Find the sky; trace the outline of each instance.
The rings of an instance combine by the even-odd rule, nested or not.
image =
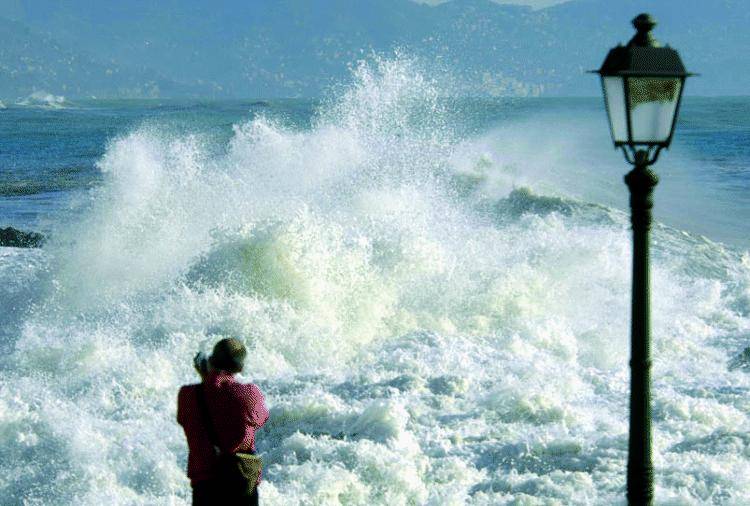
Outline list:
[[[536,9],[542,8],[568,1],[569,0],[491,0],[496,3],[503,4],[525,5],[530,6]],[[433,5],[443,3],[451,0],[412,0],[419,3],[423,3]]]

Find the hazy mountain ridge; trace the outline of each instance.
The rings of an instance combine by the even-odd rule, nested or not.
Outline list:
[[[0,97],[9,101],[22,101],[35,94],[46,93],[72,97],[147,97],[165,94],[183,95],[196,93],[196,87],[188,85],[181,85],[150,70],[139,71],[122,67],[112,62],[108,64],[85,52],[72,50],[48,35],[40,34],[21,23],[0,18],[0,32],[4,35],[0,50]]]
[[[679,48],[690,68],[705,74],[688,89],[700,94],[746,94],[750,83],[750,60],[743,48],[750,47],[750,16],[740,0],[659,0],[637,1],[576,0],[541,10],[493,3],[489,0],[455,0],[433,7],[406,0],[253,0],[182,1],[176,0],[138,0],[116,3],[75,0],[62,4],[53,0],[0,0],[0,13],[11,20],[0,19],[0,26],[7,42],[0,50],[0,99],[14,99],[38,90],[69,96],[197,96],[218,97],[285,96],[317,96],[333,83],[346,79],[348,65],[373,51],[388,54],[396,47],[452,72],[455,93],[471,95],[597,95],[597,81],[583,72],[599,65],[609,47],[630,37],[629,18],[644,9],[659,17],[658,38]]]

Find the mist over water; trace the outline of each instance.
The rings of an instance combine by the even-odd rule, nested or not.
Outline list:
[[[622,504],[627,446],[630,272],[630,239],[627,215],[608,205],[605,177],[575,187],[569,171],[550,163],[567,151],[565,141],[551,131],[500,127],[490,134],[456,128],[439,88],[413,61],[405,58],[371,60],[354,69],[352,84],[323,104],[305,128],[268,113],[236,124],[229,140],[146,122],[110,142],[98,164],[104,183],[88,192],[79,217],[57,223],[44,250],[0,249],[3,370],[0,389],[0,496],[6,504],[182,504],[189,502],[184,435],[174,420],[177,386],[197,380],[189,358],[223,336],[239,336],[250,350],[244,378],[258,383],[270,402],[271,419],[258,434],[258,448],[267,463],[260,492],[265,504]],[[750,329],[750,256],[694,235],[658,224],[653,235],[654,432],[657,497],[659,504],[750,503],[749,377],[740,369],[729,371],[728,361],[745,347]],[[528,139],[541,132],[548,141],[543,148]]]

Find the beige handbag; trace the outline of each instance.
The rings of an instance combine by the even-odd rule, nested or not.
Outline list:
[[[257,485],[260,475],[262,467],[262,460],[259,456],[248,453],[237,453],[233,454],[223,454],[219,456],[220,475],[218,480],[226,481],[229,486],[240,486],[241,481],[245,494],[250,494]]]
[[[250,453],[238,453],[233,454],[219,453],[217,457],[217,464],[218,468],[216,478],[222,487],[229,489],[236,487],[240,488],[244,494],[251,494],[257,485],[262,468],[262,458]],[[216,442],[218,441],[214,428],[209,415],[202,383],[199,384],[196,393],[200,412],[208,433],[209,441],[217,448]]]

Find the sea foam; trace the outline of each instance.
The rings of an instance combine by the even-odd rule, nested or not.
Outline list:
[[[459,136],[446,121],[439,88],[412,60],[404,57],[363,63],[354,69],[352,84],[322,105],[309,129],[290,128],[281,119],[262,115],[237,125],[225,149],[213,149],[200,134],[180,135],[145,125],[111,142],[99,164],[104,176],[80,219],[57,229],[43,250],[3,253],[1,278],[27,281],[0,289],[25,304],[10,317],[0,390],[0,496],[12,504],[187,504],[186,443],[174,415],[178,385],[197,380],[189,358],[222,336],[239,336],[250,349],[244,380],[256,381],[267,395],[272,417],[257,438],[266,466],[260,492],[266,504],[611,504],[623,501],[627,444],[630,242],[627,215],[609,208],[513,188],[515,177],[502,163],[502,148]],[[664,504],[742,503],[749,501],[747,374],[727,368],[727,360],[739,350],[750,325],[750,262],[718,245],[659,225],[654,233],[654,429],[657,499]]]

